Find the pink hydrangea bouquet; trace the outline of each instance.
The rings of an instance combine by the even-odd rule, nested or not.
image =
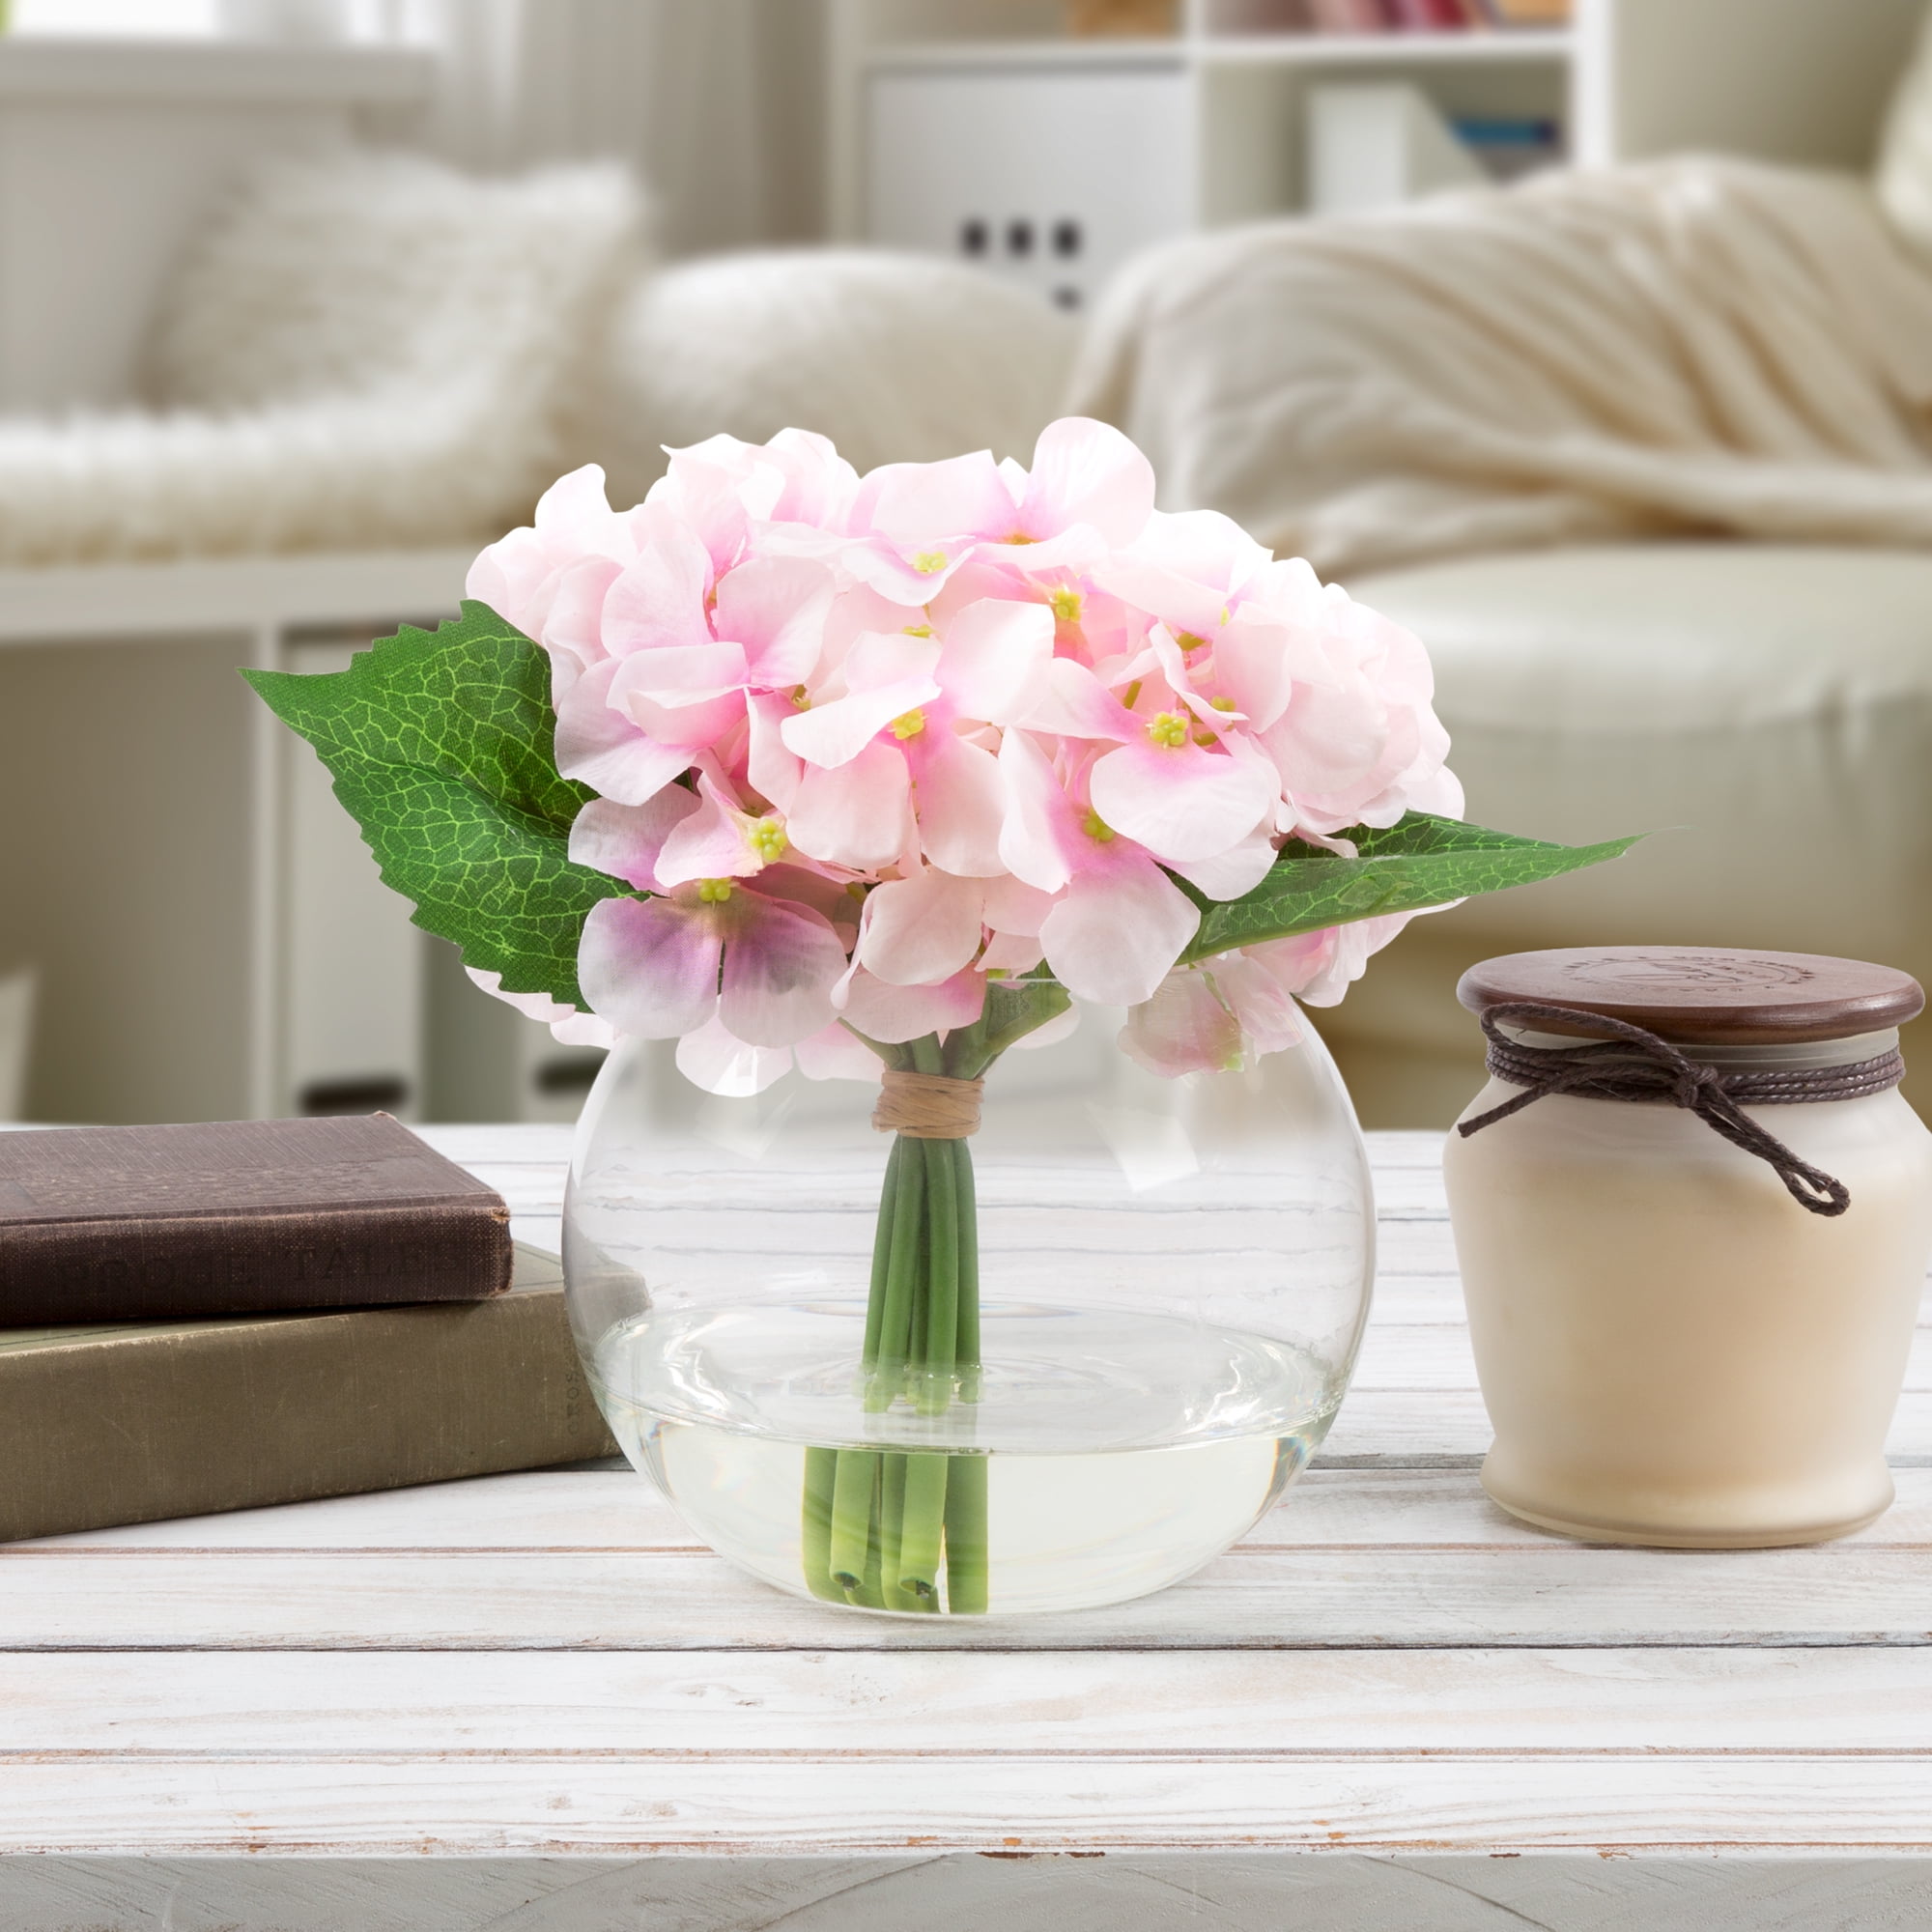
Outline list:
[[[1159,1075],[1233,1066],[1301,1038],[1297,1001],[1330,1005],[1414,913],[1614,857],[1627,841],[1575,849],[1466,826],[1419,641],[1213,512],[1159,512],[1150,464],[1117,430],[1075,418],[1046,428],[1028,469],[982,453],[857,474],[823,438],[790,430],[756,447],[724,436],[678,453],[641,506],[611,510],[594,467],[561,478],[521,528],[476,559],[462,618],[432,634],[406,629],[330,678],[251,673],[256,689],[323,756],[384,871],[486,986],[571,1039],[671,1039],[685,1076],[717,1094],[752,1094],[783,1075],[883,1080],[893,1106],[864,1364],[868,1406],[939,1408],[973,1396],[979,1321],[969,1142],[926,1116],[956,1107],[1009,1047],[1071,1025],[1075,1000],[1126,1010],[1121,1047]],[[945,1544],[951,1609],[983,1605],[983,1494],[973,1496],[971,1460],[881,1457],[824,1449],[807,1457],[807,1578],[825,1596],[931,1608]]]

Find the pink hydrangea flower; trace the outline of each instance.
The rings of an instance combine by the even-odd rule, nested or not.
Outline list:
[[[1301,1038],[1297,1002],[1332,1004],[1402,921],[1370,921],[1176,968],[1201,923],[1197,897],[1234,899],[1260,883],[1289,836],[1325,842],[1351,823],[1392,824],[1410,809],[1460,813],[1425,655],[1415,639],[1211,512],[1159,513],[1150,466],[1118,430],[1072,418],[1043,431],[1029,468],[979,454],[856,474],[824,439],[790,430],[755,447],[724,436],[679,452],[641,506],[613,512],[595,468],[563,478],[541,499],[533,526],[489,547],[471,572],[469,590],[539,641],[551,657],[559,769],[599,793],[573,829],[572,857],[629,885],[586,921],[578,966],[594,1017],[545,1006],[541,1018],[680,1041],[679,1065],[713,1091],[754,1092],[791,1067],[819,1076],[867,1071],[858,1036],[891,1042],[971,1023],[991,975],[1049,972],[1083,1000],[1129,1007],[1125,1050],[1164,1073],[1231,1064]]]

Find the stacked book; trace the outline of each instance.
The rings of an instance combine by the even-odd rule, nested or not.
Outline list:
[[[368,1118],[0,1133],[0,1541],[412,1485],[615,1453],[578,1365],[554,1259],[512,1244],[502,1199],[384,1115]]]
[[[1569,24],[1573,0],[1285,0],[1282,30],[1360,35],[1408,31],[1436,32],[1495,28],[1560,27]]]

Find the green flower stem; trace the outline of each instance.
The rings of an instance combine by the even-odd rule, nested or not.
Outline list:
[[[803,1560],[807,1583],[815,1596],[834,1602],[844,1602],[844,1589],[831,1577],[832,1520],[839,1452],[831,1448],[808,1447],[806,1454],[803,1527]]]
[[[960,1297],[960,1253],[954,1149],[964,1143],[929,1140],[921,1144],[925,1165],[928,1205],[927,1272],[923,1346],[919,1353],[924,1369],[917,1387],[910,1391],[922,1413],[942,1415],[954,1400],[953,1367],[956,1356]]]
[[[923,1604],[937,1607],[940,1598],[940,1574],[949,1463],[955,1459],[944,1454],[925,1453],[905,1455],[904,1502],[897,1577],[900,1589],[914,1595]]]
[[[849,1450],[838,1452],[830,1527],[829,1569],[831,1577],[852,1601],[865,1586],[868,1563],[877,1559],[873,1547],[879,1456],[877,1452]]]
[[[952,1614],[984,1614],[988,1608],[989,1585],[987,1492],[989,1467],[986,1456],[975,1454],[951,1456],[944,1504],[944,1528],[947,1555],[948,1610]]]

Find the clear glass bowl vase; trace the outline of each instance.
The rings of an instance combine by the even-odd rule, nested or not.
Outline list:
[[[711,1548],[767,1583],[854,1608],[907,1614],[1031,1613],[1115,1604],[1174,1583],[1229,1547],[1280,1496],[1327,1432],[1353,1365],[1373,1276],[1373,1206],[1364,1150],[1347,1093],[1317,1037],[1236,1069],[1159,1078],[1116,1046],[1120,1015],[1091,1009],[1067,1038],[1006,1052],[986,1072],[981,1122],[969,1141],[917,1141],[873,1128],[877,1083],[784,1075],[762,1092],[734,1097],[702,1092],[679,1074],[670,1042],[627,1041],[608,1060],[579,1126],[565,1214],[564,1258],[573,1325],[594,1390],[617,1439]]]

